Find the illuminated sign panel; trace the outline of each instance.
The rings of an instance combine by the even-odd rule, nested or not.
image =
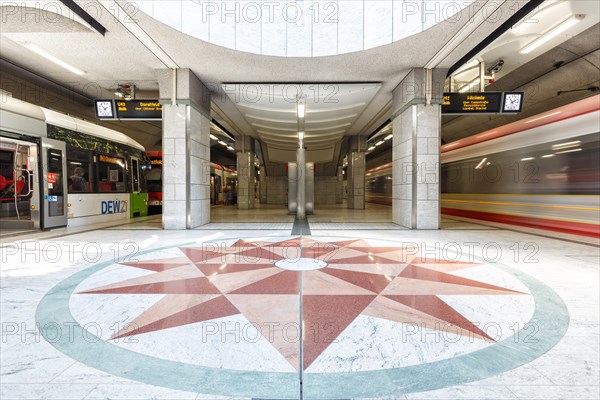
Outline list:
[[[442,114],[476,114],[480,113],[491,114],[500,113],[502,98],[502,93],[498,92],[490,92],[486,93],[444,93],[444,102],[442,106]]]
[[[442,114],[488,114],[511,113],[517,113],[522,110],[523,96],[523,92],[512,92],[508,93],[498,92],[482,92],[478,93],[444,93],[444,101],[442,105]]]
[[[107,156],[103,155],[99,155],[99,161],[102,162],[116,164],[123,166],[124,164],[123,160],[120,158]]]
[[[114,100],[95,100],[95,110],[97,119],[121,119],[125,120],[129,119],[136,120],[158,120],[162,119],[162,106],[158,100],[151,99],[149,100],[130,100],[126,101],[122,100]]]
[[[162,119],[162,105],[156,100],[131,100],[127,101],[116,101],[116,105],[117,117],[120,119]]]

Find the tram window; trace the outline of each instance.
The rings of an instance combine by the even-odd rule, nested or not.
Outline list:
[[[116,157],[100,155],[98,165],[98,192],[126,192],[127,188],[125,182],[125,175],[124,170],[125,162],[123,159]]]
[[[90,167],[90,162],[68,161],[68,185],[69,192],[91,192]]]
[[[83,193],[92,192],[94,189],[94,177],[92,167],[92,154],[88,151],[83,151],[73,147],[74,146],[67,146],[67,163],[68,191],[74,193]]]

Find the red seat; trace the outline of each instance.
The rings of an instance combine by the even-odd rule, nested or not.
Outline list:
[[[14,183],[15,183],[15,187],[16,191],[15,192],[17,195],[17,200],[21,199],[20,198],[21,193],[23,189],[25,182],[24,180],[19,180],[15,182],[14,180],[7,180],[5,177],[3,182],[0,178],[0,190],[3,190],[8,187]],[[12,197],[4,197],[0,199],[2,201],[10,201],[15,199],[14,196],[10,196]],[[1,185],[4,184],[4,186]]]
[[[101,192],[112,192],[114,191],[113,184],[110,182],[99,182],[98,190]]]

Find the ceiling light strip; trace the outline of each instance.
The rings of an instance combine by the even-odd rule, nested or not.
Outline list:
[[[520,51],[521,54],[527,54],[533,51],[567,30],[575,25],[585,17],[581,15],[575,15],[571,16],[554,27],[529,43],[524,47]]]
[[[436,68],[440,64],[453,52],[489,18],[497,12],[506,2],[506,0],[499,2],[495,2],[491,4],[486,4],[479,9],[461,28],[430,60],[423,68],[430,69]]]
[[[62,68],[66,69],[75,74],[80,76],[85,74],[85,72],[61,60],[32,43],[28,43],[24,46],[33,52],[62,67]]]
[[[179,67],[177,63],[152,39],[150,35],[143,30],[134,20],[116,1],[108,0],[99,0],[99,3],[111,14],[132,34],[166,66],[172,69],[178,69]]]

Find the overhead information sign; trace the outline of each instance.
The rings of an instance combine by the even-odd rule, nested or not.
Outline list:
[[[162,106],[158,100],[151,99],[149,100],[130,100],[126,101],[122,100],[96,100],[95,105],[96,117],[99,119],[116,119],[149,120],[158,120],[162,119]]]
[[[523,92],[479,92],[477,93],[444,93],[444,101],[442,107],[442,114],[488,114],[511,113],[517,113],[522,110],[523,96]]]
[[[117,117],[120,119],[162,119],[162,106],[158,100],[136,100],[122,101],[116,101],[117,111]]]

